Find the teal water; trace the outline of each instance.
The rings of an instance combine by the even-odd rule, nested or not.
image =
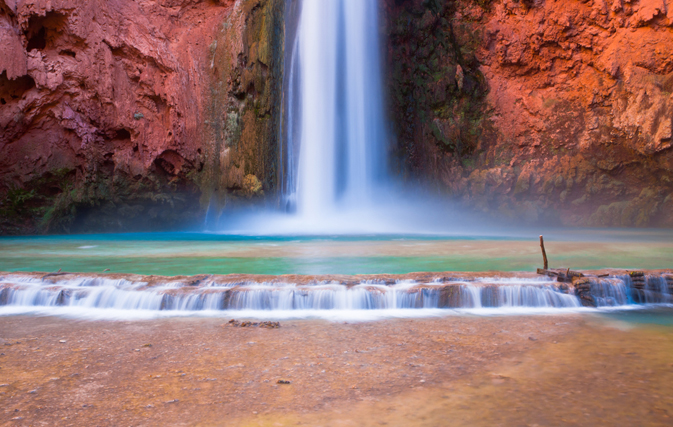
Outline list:
[[[192,257],[169,258],[125,257],[95,257],[73,258],[37,257],[18,259],[7,257],[0,257],[0,271],[56,271],[60,269],[69,272],[101,272],[106,269],[119,273],[172,276],[177,275],[220,274],[256,274],[271,275],[294,274],[404,274],[414,272],[473,271],[483,271],[494,270],[511,271],[534,270],[533,264],[522,263],[517,260],[475,260],[449,259],[441,257],[367,257],[353,258],[349,257],[307,258],[303,259],[287,258],[248,258],[244,257],[236,258],[228,257],[224,258]],[[515,265],[520,267],[511,268]]]
[[[150,234],[118,234],[0,238],[0,271],[36,271],[101,272],[106,269],[119,273],[166,275],[223,274],[401,274],[423,271],[433,272],[450,271],[532,271],[541,266],[540,250],[537,236],[496,237],[394,236],[237,236],[201,233],[154,233]],[[619,234],[584,230],[551,234],[547,241],[547,249],[552,267],[569,267],[577,269],[622,268],[657,269],[673,268],[673,237],[669,231],[626,232]]]
[[[671,328],[673,328],[673,307],[667,306],[669,307],[660,307],[635,310],[627,310],[619,311],[600,315],[603,317],[612,320],[616,320],[628,323],[635,326],[661,326]]]

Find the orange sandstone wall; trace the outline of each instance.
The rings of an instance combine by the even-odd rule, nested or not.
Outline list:
[[[485,0],[439,1],[389,0],[388,5],[390,84],[393,116],[400,138],[397,148],[407,167],[399,169],[410,179],[432,182],[437,189],[481,210],[502,216],[570,225],[609,226],[673,226],[673,136],[673,1],[669,0]],[[414,63],[428,64],[426,70],[415,68]],[[409,70],[399,66],[407,60]],[[399,93],[406,83],[408,93]]]

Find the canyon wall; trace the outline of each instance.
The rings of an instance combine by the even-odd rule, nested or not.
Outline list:
[[[673,146],[671,126],[673,111],[673,1],[669,0],[446,0],[387,0],[389,91],[392,108],[391,115],[398,138],[394,148],[400,163],[398,171],[406,181],[428,183],[439,193],[496,216],[569,225],[596,226],[673,226]]]
[[[283,0],[0,0],[0,234],[48,232],[154,230],[201,222],[212,196],[219,205],[257,197],[275,185],[274,161],[277,142],[277,121],[282,73],[282,32]]]
[[[59,232],[153,230],[203,224],[207,212],[250,203],[273,203],[282,178],[279,173],[285,0],[0,0],[0,234]],[[395,173],[408,183],[429,186],[434,192],[500,218],[583,226],[673,226],[673,55],[673,0],[381,0],[385,18],[381,29],[387,38],[387,89],[394,140],[391,145]]]

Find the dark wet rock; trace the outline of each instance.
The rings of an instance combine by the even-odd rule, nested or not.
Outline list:
[[[59,293],[57,297],[56,304],[60,306],[64,306],[68,305],[71,297],[71,291],[64,289],[59,292]]]
[[[9,299],[9,295],[10,291],[9,288],[4,288],[0,290],[0,306],[5,305],[7,305]]]
[[[646,287],[646,279],[645,275],[643,271],[632,271],[628,273],[631,279],[633,288],[640,291],[644,290]]]
[[[584,277],[580,277],[573,280],[573,285],[575,288],[575,293],[580,299],[581,304],[586,307],[596,307],[597,304],[594,298],[591,294],[591,282],[589,278]]]
[[[195,286],[193,287],[200,286],[205,281],[211,277],[213,276],[211,275],[202,275],[198,276],[195,276],[191,278],[192,280],[186,284],[189,286]]]
[[[449,285],[441,288],[440,293],[439,304],[439,308],[460,308],[462,303],[461,298],[461,290],[460,286],[455,286]]]
[[[172,309],[173,305],[173,299],[172,295],[168,294],[164,294],[161,301],[160,310],[168,310]]]

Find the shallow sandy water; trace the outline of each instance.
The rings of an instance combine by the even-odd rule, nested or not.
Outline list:
[[[129,322],[93,322],[44,317],[0,317],[0,425],[231,425],[236,426],[341,425],[670,425],[673,412],[673,335],[670,328],[634,327],[621,321],[579,315],[490,318],[454,317],[435,319],[397,320],[351,324],[316,321],[283,321],[280,329],[236,328],[219,319],[169,319]],[[278,379],[292,382],[288,385],[278,384]]]

